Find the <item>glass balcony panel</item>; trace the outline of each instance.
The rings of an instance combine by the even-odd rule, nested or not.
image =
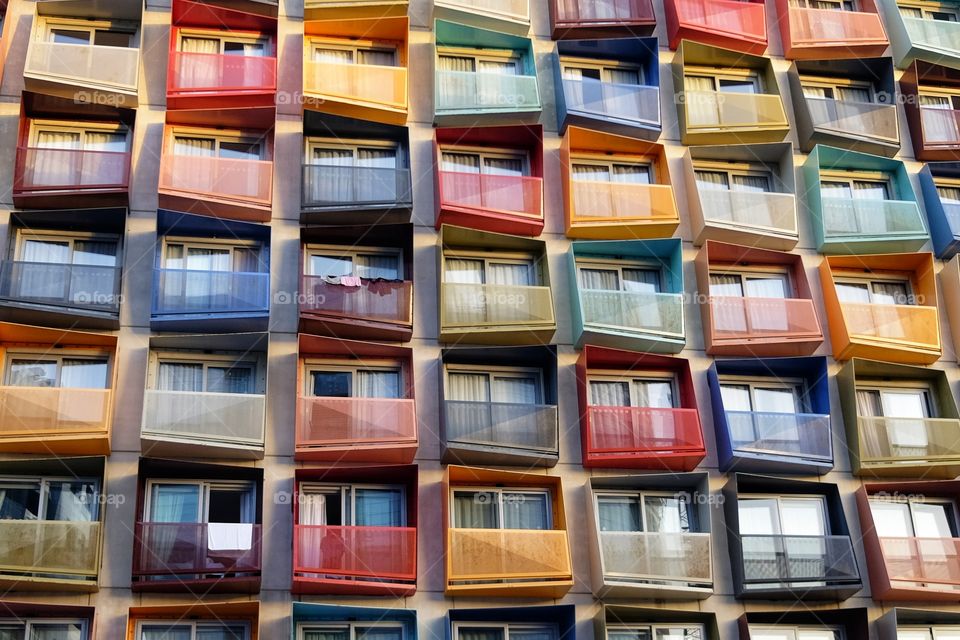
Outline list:
[[[960,145],[960,111],[951,109],[942,109],[920,106],[923,142],[927,146],[953,146]]]
[[[261,394],[247,394],[171,391],[147,389],[145,395],[143,433],[163,437],[189,438],[212,443],[223,442],[232,442],[262,447],[264,442],[264,421],[265,397]]]
[[[845,101],[838,101],[833,99],[813,97],[804,97],[810,113],[813,126],[846,134],[853,134],[894,140],[897,136],[897,114],[895,105]]]
[[[668,185],[652,185],[572,180],[573,198],[573,223],[584,223],[612,221],[631,221],[668,222],[679,218],[674,200],[672,187]]]
[[[553,303],[549,287],[444,283],[442,287],[443,323],[444,327],[462,327],[476,329],[487,326],[516,325],[520,326],[550,323],[554,323]]]
[[[605,578],[628,581],[661,581],[712,584],[711,544],[710,533],[670,533],[602,531],[600,535],[600,546]]]
[[[746,339],[803,336],[815,336],[821,333],[813,302],[807,299],[755,298],[709,296],[709,302],[711,310],[712,328],[717,338],[726,339],[742,338]]]
[[[128,185],[130,154],[126,152],[115,152],[19,147],[17,152],[14,190],[21,192],[60,190],[87,190],[125,189]]]
[[[601,23],[618,22],[647,21],[655,19],[652,4],[644,0],[556,0],[558,22],[572,22],[581,24],[595,22]]]
[[[741,127],[786,126],[787,121],[780,96],[773,94],[751,94],[703,91],[685,91],[684,96],[688,129],[716,129]],[[759,7],[762,14],[762,5],[743,2],[730,2],[738,5]]]
[[[202,199],[204,196],[237,199],[265,204],[270,204],[272,189],[273,162],[212,157],[186,156],[164,152],[161,162],[160,183],[161,189],[185,192]]]
[[[364,64],[305,61],[305,84],[304,89],[307,94],[315,94],[337,99],[360,102],[396,109],[407,109],[407,68]]]
[[[119,312],[120,268],[102,266],[13,261],[5,261],[0,264],[0,297],[31,303],[104,312]]]
[[[498,176],[493,175],[440,171],[439,176],[442,207],[462,207],[511,213],[539,218],[543,216],[542,201],[542,179],[537,177]]]
[[[829,415],[738,411],[725,411],[732,448],[737,451],[774,454],[780,456],[792,456],[808,459],[817,459],[828,461],[832,459],[832,439]]]
[[[794,46],[806,46],[826,45],[835,43],[856,45],[860,42],[884,41],[886,37],[878,13],[843,11],[828,9],[804,8],[790,6],[790,23],[791,39]]]
[[[933,348],[939,348],[939,330],[937,307],[914,305],[894,305],[859,303],[840,303],[848,334],[854,338],[861,338],[891,340],[904,343],[912,343]]]
[[[899,463],[935,462],[944,459],[955,459],[960,456],[960,421],[952,419],[875,417],[858,417],[861,461],[869,463]]]
[[[214,523],[141,523],[136,524],[135,533],[138,544],[135,556],[133,574],[139,576],[177,576],[183,579],[192,575],[235,573],[256,573],[261,571],[261,525],[254,524]]]
[[[260,313],[269,309],[269,273],[185,270],[181,269],[156,269],[155,274],[154,315],[209,313]]]
[[[314,313],[331,316],[398,323],[411,323],[411,312],[412,282],[379,281],[363,279],[360,287],[345,287],[340,285],[327,283],[322,277],[304,276],[302,290],[304,297],[301,307],[301,313]]]
[[[765,37],[766,29],[764,6],[762,3],[742,2],[735,0],[675,0],[680,22],[698,26],[705,29],[720,31],[744,36]]]
[[[54,436],[78,433],[101,432],[105,434],[108,428],[108,417],[110,413],[111,389],[79,389],[73,388],[0,386],[0,438],[21,435]]]
[[[559,530],[484,529],[452,528],[448,529],[448,579],[452,581],[537,581],[551,579],[569,579],[572,574],[567,532]]]
[[[794,536],[772,535],[740,535],[743,553],[744,583],[749,585],[760,584],[771,584],[787,585],[791,583],[805,582],[834,583],[860,580],[856,565],[850,536]]]
[[[797,223],[795,198],[792,194],[732,191],[716,189],[699,189],[700,202],[706,221],[710,222],[735,225],[761,230],[770,229],[780,233],[797,235]]]
[[[226,55],[185,52],[175,52],[171,55],[170,90],[174,92],[188,91],[229,92],[259,90],[276,90],[276,57]]]
[[[590,290],[580,289],[580,295],[584,324],[614,329],[668,336],[683,336],[683,293],[651,293],[624,291]]]
[[[925,584],[951,586],[960,585],[960,540],[953,538],[928,538],[903,537],[899,538],[880,538],[883,558],[890,581],[904,581]]]
[[[32,41],[29,46],[25,69],[25,73],[30,74],[56,76],[66,79],[73,79],[94,84],[136,90],[140,59],[140,49],[97,45],[86,45]]]
[[[956,236],[960,235],[960,204],[956,203],[941,202],[942,206],[950,228],[953,234]]]
[[[314,164],[303,165],[303,205],[310,207],[353,205],[392,205],[412,202],[410,174],[409,169],[402,169],[367,167],[352,167]]]
[[[308,577],[336,576],[405,581],[416,581],[416,527],[332,526],[296,525],[296,546],[295,571]]]
[[[541,405],[483,402],[451,401],[444,401],[445,419],[445,433],[448,444],[456,443],[504,448],[512,448],[556,453],[558,449],[557,435],[557,407],[552,405]]]
[[[859,238],[865,236],[925,233],[925,227],[916,202],[823,197],[822,202],[822,210],[824,233],[827,238],[846,237]]]
[[[608,118],[644,122],[655,126],[660,124],[660,100],[658,87],[604,82],[591,79],[563,79],[564,97],[568,111],[591,112]]]
[[[503,75],[495,73],[437,70],[436,75],[436,103],[435,108],[436,112],[453,111],[482,111],[487,109],[512,110],[539,108],[540,103],[536,77],[524,75]]]
[[[99,553],[101,530],[101,523],[88,521],[58,521],[0,520],[0,572],[9,573],[47,574],[62,578],[96,576],[99,570]]]
[[[928,19],[906,17],[900,16],[913,46],[943,51],[946,55],[955,56],[960,50],[960,23]]]
[[[414,401],[409,399],[308,397],[300,397],[300,422],[297,445],[354,445],[361,446],[365,443],[415,442],[417,435]]]
[[[658,452],[689,451],[698,451],[704,448],[697,409],[668,409],[633,407],[592,406],[587,408],[590,422],[588,443],[591,453],[604,454],[624,454],[648,452],[653,456]]]

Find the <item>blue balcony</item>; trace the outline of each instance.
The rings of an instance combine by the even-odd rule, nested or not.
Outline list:
[[[826,360],[822,357],[716,360],[707,373],[716,435],[720,469],[768,473],[818,474],[831,470],[834,464]],[[753,378],[760,384],[789,378],[801,380],[803,388],[801,398],[806,404],[802,413],[780,413],[742,410],[724,405],[720,384],[726,376],[737,376],[740,382],[746,377]]]
[[[475,609],[461,608],[448,610],[446,617],[446,638],[455,638],[454,630],[456,626],[467,626],[485,630],[489,627],[503,629],[501,637],[519,636],[516,627],[553,629],[557,638],[570,639],[575,637],[576,624],[575,609],[574,605],[543,605],[539,606],[527,606],[484,608]],[[536,637],[543,637],[548,634],[537,634]],[[508,629],[515,632],[507,636]],[[477,553],[484,553],[478,549]]]
[[[557,43],[557,52],[553,59],[558,122],[562,132],[571,124],[654,141],[660,136],[661,128],[658,52],[656,38],[623,38],[604,40],[562,40]],[[638,83],[625,84],[601,79],[565,77],[564,70],[565,65],[577,66],[570,58],[612,61],[625,65],[623,69],[636,70]]]
[[[960,251],[960,203],[949,198],[944,198],[938,189],[938,183],[950,180],[951,186],[960,184],[960,162],[931,162],[924,165],[919,174],[920,185],[934,250],[938,258],[948,260]]]
[[[417,615],[415,610],[398,608],[384,608],[346,605],[294,602],[292,606],[292,619],[294,628],[301,626],[309,632],[314,625],[319,629],[326,630],[335,625],[338,630],[342,627],[350,627],[349,637],[367,637],[367,635],[356,632],[375,623],[401,627],[403,640],[417,640]],[[321,632],[319,637],[325,637],[325,633]],[[380,635],[373,631],[372,636]],[[310,632],[304,634],[310,636]]]

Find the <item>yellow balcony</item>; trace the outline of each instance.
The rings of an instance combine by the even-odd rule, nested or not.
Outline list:
[[[960,420],[949,418],[858,417],[859,469],[869,475],[907,476],[921,474],[932,477],[955,477],[960,471]]]
[[[741,136],[755,133],[783,131],[783,135],[773,135],[770,140],[782,139],[789,128],[781,97],[776,94],[741,94],[711,91],[685,91],[684,96],[685,115],[683,144],[718,144],[750,141]],[[758,141],[767,138],[763,136]]]
[[[940,345],[938,313],[936,307],[913,305],[900,305],[841,303],[841,310],[848,334],[852,340],[881,345],[887,344],[894,347],[907,347],[940,356]]]
[[[47,591],[96,591],[100,560],[101,522],[14,520],[0,520],[0,584],[16,590]]]
[[[552,335],[556,328],[551,289],[546,286],[527,286],[451,283],[442,283],[441,288],[441,340],[451,340],[459,336],[482,337],[486,336],[496,340],[499,335],[529,334],[534,337],[541,332]]]
[[[21,453],[104,454],[109,453],[109,433],[112,393],[110,389],[86,389],[10,386],[1,386],[0,391],[0,451],[13,451]]]
[[[674,198],[672,186],[663,184],[633,184],[571,180],[572,200],[570,227],[566,235],[576,238],[600,238],[609,237],[611,227],[618,229],[631,229],[643,234],[639,237],[660,237],[660,230],[668,230],[671,234],[679,223],[679,214]]]

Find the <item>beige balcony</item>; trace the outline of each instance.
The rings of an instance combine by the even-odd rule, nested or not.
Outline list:
[[[83,97],[84,89],[93,90],[116,96],[119,106],[136,107],[140,61],[140,50],[136,48],[58,43],[34,40],[29,43],[24,69],[24,74],[28,90],[40,91],[45,90],[66,97],[73,96],[79,100]],[[95,96],[85,95],[87,102],[96,102]]]
[[[712,570],[711,537],[709,533],[676,533],[601,531],[599,535],[600,554],[604,584],[601,592],[607,597],[647,597],[656,598],[687,597],[691,598],[704,597],[712,593],[713,577]]]
[[[446,336],[461,334],[472,335],[505,333],[547,331],[552,334],[556,326],[550,287],[479,284],[443,283],[441,287],[441,335]]]

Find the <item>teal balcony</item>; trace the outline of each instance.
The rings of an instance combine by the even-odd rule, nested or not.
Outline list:
[[[915,59],[960,69],[960,23],[905,16],[901,14],[896,0],[879,0],[878,4],[884,17],[895,63],[901,69],[908,67]],[[955,8],[957,3],[947,2],[946,4]]]

